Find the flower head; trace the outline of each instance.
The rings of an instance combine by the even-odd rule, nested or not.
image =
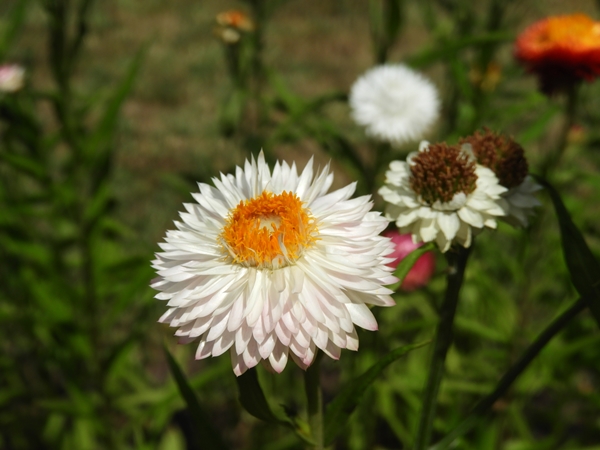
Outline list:
[[[528,175],[528,165],[522,146],[509,137],[491,132],[488,128],[482,133],[478,131],[473,135],[462,139],[458,142],[463,145],[469,145],[478,163],[492,170],[497,177],[499,184],[508,189],[501,196],[499,204],[504,210],[506,215],[501,218],[514,226],[524,227],[528,226],[528,217],[534,214],[534,207],[541,206],[534,193],[542,188]]]
[[[424,286],[428,283],[435,270],[435,257],[433,252],[426,252],[414,264],[403,280],[400,288],[405,291],[412,291]],[[387,264],[395,269],[400,262],[410,253],[424,244],[422,243],[415,243],[410,234],[401,234],[394,230],[383,232],[383,235],[390,238],[395,245],[395,249],[393,253],[388,256],[395,259],[391,262]]]
[[[351,106],[353,119],[360,125],[366,127],[366,132],[373,137],[397,145],[422,138],[424,134],[436,120],[439,115],[440,104],[436,88],[428,79],[404,65],[384,65],[373,68],[367,72],[355,82],[351,89],[349,101]]]
[[[0,66],[0,92],[12,93],[22,89],[25,83],[25,69],[21,66],[14,64],[8,64]]]
[[[555,16],[537,22],[531,25],[519,35],[515,44],[515,57],[522,62],[529,71],[535,73],[539,78],[542,90],[549,94],[565,89],[574,84],[583,80],[591,81],[600,75],[600,22],[594,21],[583,14]]]
[[[241,11],[237,10],[232,10],[219,13],[216,17],[217,24],[221,26],[234,28],[243,31],[249,32],[254,30],[255,28],[254,22],[252,21],[248,15]]]
[[[216,17],[217,26],[214,31],[215,35],[227,45],[233,45],[238,43],[242,37],[242,33],[252,32],[255,28],[255,24],[249,16],[243,12],[238,10],[230,10],[219,13]]]
[[[342,348],[357,350],[358,339],[354,325],[371,330],[377,329],[376,320],[367,305],[389,306],[395,304],[389,295],[393,292],[382,286],[397,281],[387,264],[394,249],[389,239],[378,235],[388,223],[379,213],[370,211],[372,204],[368,196],[351,199],[356,183],[330,193],[333,176],[326,168],[313,177],[312,159],[299,176],[295,165],[277,163],[271,173],[261,152],[257,162],[253,159],[235,173],[212,179],[215,187],[200,183],[195,204],[186,204],[176,230],[169,231],[153,264],[159,276],[151,286],[159,291],[155,298],[168,301],[169,309],[159,320],[176,328],[182,342],[200,341],[195,358],[200,359],[230,351],[234,371],[237,375],[265,360],[278,373],[284,369],[290,355],[302,369],[310,365],[318,348],[336,360]]]
[[[388,218],[395,221],[401,233],[411,233],[415,242],[426,242],[435,241],[442,252],[447,251],[454,242],[466,247],[470,246],[473,233],[486,227],[496,228],[496,217],[506,214],[497,202],[506,189],[498,184],[498,179],[490,169],[477,164],[474,156],[468,147],[450,146],[444,143],[431,145],[426,142],[422,142],[418,151],[409,155],[406,162],[394,161],[390,164],[390,169],[386,174],[386,183],[378,192],[389,203],[385,213]]]

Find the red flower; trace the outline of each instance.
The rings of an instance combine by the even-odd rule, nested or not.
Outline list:
[[[435,270],[435,257],[433,252],[427,252],[420,257],[413,266],[402,282],[401,289],[405,291],[412,291],[424,286],[428,283]],[[388,257],[396,259],[387,265],[395,268],[399,263],[403,259],[410,253],[417,248],[424,244],[421,242],[415,244],[412,239],[411,234],[401,234],[397,231],[391,230],[383,233],[383,235],[390,238],[395,245],[395,251]]]
[[[542,91],[549,94],[566,89],[583,80],[591,81],[600,75],[600,23],[583,14],[550,17],[531,25],[519,35],[515,44],[515,57],[531,72],[535,73],[539,78]]]

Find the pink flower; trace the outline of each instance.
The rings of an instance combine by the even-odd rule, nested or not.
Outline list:
[[[435,257],[433,252],[427,252],[418,259],[406,276],[402,282],[401,289],[405,291],[412,291],[424,286],[428,283],[435,270]],[[390,230],[383,233],[383,235],[390,238],[395,246],[395,251],[388,256],[396,259],[387,265],[395,268],[406,256],[414,250],[423,245],[424,242],[414,243],[410,234],[401,234],[395,230]]]
[[[12,93],[17,91],[23,88],[25,81],[25,69],[19,65],[13,64],[7,64],[3,65],[0,65],[0,92]]]

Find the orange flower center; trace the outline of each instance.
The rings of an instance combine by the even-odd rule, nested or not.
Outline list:
[[[558,45],[573,46],[580,49],[595,48],[600,47],[600,23],[594,21],[589,17],[583,14],[577,14],[573,15],[552,17],[546,20],[546,25],[543,30],[537,36],[537,44],[542,47],[551,47]]]
[[[304,250],[314,244],[317,239],[318,232],[315,220],[295,194],[286,192],[276,195],[270,192],[264,192],[257,197],[240,202],[238,206],[231,210],[220,237],[220,242],[225,252],[230,255],[234,262],[249,267],[276,269],[291,264],[302,256]]]

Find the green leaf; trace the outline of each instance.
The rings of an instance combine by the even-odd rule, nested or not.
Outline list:
[[[145,55],[146,47],[142,47],[138,52],[131,63],[126,74],[118,85],[111,98],[108,102],[97,126],[86,142],[86,149],[89,155],[95,159],[106,150],[112,140],[115,129],[118,123],[118,117],[121,106],[132,88],[142,63]]]
[[[33,177],[41,182],[45,182],[48,180],[48,176],[44,167],[32,158],[5,151],[0,151],[0,160],[5,162],[14,168],[14,169]]]
[[[553,186],[545,180],[538,177],[537,181],[544,186],[551,198],[558,218],[564,257],[574,286],[582,298],[588,299],[588,306],[600,327],[600,264],[587,245],[583,236],[572,220],[560,196]]]
[[[399,289],[404,279],[407,275],[418,259],[424,254],[435,249],[435,246],[433,242],[430,242],[414,250],[410,253],[403,259],[399,263],[396,268],[394,274],[399,280],[399,282],[389,287],[390,289],[395,290]]]
[[[514,41],[514,34],[503,32],[497,32],[471,36],[456,40],[448,40],[440,41],[438,45],[431,49],[427,49],[405,59],[407,64],[415,68],[424,68],[437,62],[442,60],[455,59],[458,52],[466,48],[479,46],[492,43],[497,43],[510,42]]]
[[[341,431],[352,413],[359,403],[367,388],[371,385],[387,366],[414,349],[421,347],[429,343],[428,341],[422,343],[404,346],[394,350],[381,359],[363,374],[346,385],[329,405],[326,410],[324,422],[325,432],[325,444],[328,445],[332,443],[336,437]]]
[[[556,105],[538,105],[538,108],[545,108],[544,112],[525,130],[519,135],[519,142],[523,145],[537,140],[548,128],[550,122],[560,110],[560,107]]]
[[[306,426],[300,421],[282,418],[275,414],[269,405],[259,382],[255,368],[250,368],[243,374],[236,378],[239,391],[239,401],[249,414],[259,419],[269,423],[276,424],[289,428],[295,432],[298,437],[310,444],[314,444],[307,432]]]
[[[256,369],[254,368],[248,370],[243,374],[236,378],[239,390],[239,400],[243,407],[253,416],[266,422],[271,423],[289,426],[289,422],[277,416],[271,409],[268,403],[258,380]]]
[[[176,382],[180,392],[186,403],[195,423],[191,429],[195,443],[195,448],[208,448],[218,450],[227,448],[219,433],[210,425],[210,420],[209,416],[202,408],[195,394],[178,364],[166,347],[163,347],[171,373]]]
[[[4,60],[7,52],[24,21],[26,17],[26,13],[29,0],[20,0],[14,5],[7,18],[5,23],[9,24],[0,37],[0,61]]]

